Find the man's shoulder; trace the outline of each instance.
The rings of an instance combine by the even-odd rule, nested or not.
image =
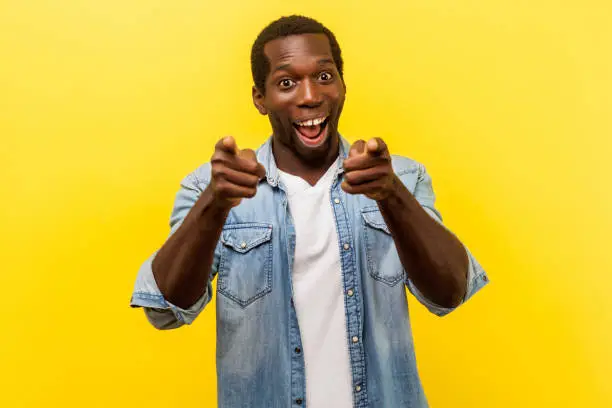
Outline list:
[[[210,182],[211,176],[211,162],[205,162],[190,172],[185,176],[181,182],[182,186],[187,188],[204,190]]]
[[[415,160],[405,156],[391,154],[392,161],[392,165],[395,173],[399,176],[409,173],[417,173],[423,168],[422,164]]]

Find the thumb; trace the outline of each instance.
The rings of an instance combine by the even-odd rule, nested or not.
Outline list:
[[[249,161],[256,161],[256,157],[255,152],[251,149],[246,148],[248,149],[238,150],[237,148],[237,156]]]
[[[366,151],[366,143],[362,140],[356,140],[358,141],[354,142],[349,151],[348,157],[358,156]]]
[[[265,169],[262,164],[257,161],[257,157],[255,152],[251,149],[246,148],[248,149],[240,150],[237,152],[238,157],[253,163],[257,166],[253,170],[254,173],[259,176],[260,180],[264,178],[266,174]]]

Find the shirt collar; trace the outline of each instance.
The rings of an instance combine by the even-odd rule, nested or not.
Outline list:
[[[263,165],[266,170],[266,179],[269,184],[274,187],[278,186],[279,177],[280,177],[278,168],[275,161],[272,149],[272,136],[270,136],[266,142],[258,149],[256,155],[259,162]],[[340,140],[339,153],[340,160],[338,166],[337,175],[344,173],[343,164],[344,160],[347,158],[350,147],[349,142],[339,135]]]

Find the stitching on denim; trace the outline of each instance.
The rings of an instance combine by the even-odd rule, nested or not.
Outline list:
[[[272,259],[273,253],[272,248],[273,244],[272,239],[272,225],[260,223],[238,223],[229,225],[234,227],[226,229],[233,230],[237,230],[247,228],[251,229],[254,228],[267,230],[264,235],[252,243],[249,248],[244,251],[236,250],[235,246],[229,243],[222,237],[222,242],[227,245],[222,248],[220,256],[219,271],[218,270],[219,280],[217,290],[220,294],[236,303],[244,309],[258,299],[270,293],[272,289]],[[247,299],[241,299],[231,292],[231,290],[226,282],[229,277],[229,270],[225,272],[225,262],[229,254],[232,249],[241,256],[243,256],[252,249],[260,245],[265,242],[268,242],[268,254],[264,262],[264,273],[265,283],[263,288],[257,293]]]
[[[375,268],[374,257],[372,254],[373,248],[371,244],[371,240],[370,233],[367,232],[372,229],[368,227],[367,223],[364,222],[363,226],[364,232],[364,239],[366,243],[366,255],[368,266],[368,270],[369,274],[372,278],[385,284],[392,287],[396,285],[398,282],[403,280],[404,271],[402,267],[402,274],[397,277],[390,277],[388,278],[378,273],[377,269]]]

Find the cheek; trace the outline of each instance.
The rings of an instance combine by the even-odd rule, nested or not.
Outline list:
[[[269,115],[273,127],[274,127],[279,130],[284,129],[289,127],[288,123],[288,119],[282,113],[278,112],[273,112]]]
[[[294,97],[294,92],[282,92],[276,89],[267,89],[267,104],[277,110],[291,103],[291,102]]]
[[[344,90],[340,88],[338,88],[332,93],[330,93],[329,97],[338,108],[341,108],[344,102],[345,96]]]
[[[273,116],[277,122],[287,124],[292,116],[291,108],[291,104],[287,103],[283,103],[277,99],[272,103],[271,102],[268,109],[271,116]]]
[[[266,106],[269,112],[273,115],[280,118],[285,117],[289,117],[291,113],[290,111],[291,103],[291,99],[286,96],[279,96],[277,95],[272,98],[268,99]]]

